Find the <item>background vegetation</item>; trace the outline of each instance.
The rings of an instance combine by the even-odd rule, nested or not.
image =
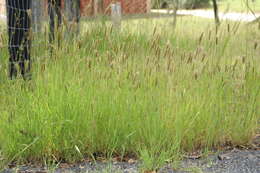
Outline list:
[[[255,13],[259,13],[260,11],[260,1],[258,0],[222,0],[218,2],[219,6],[219,9],[224,12],[226,11],[237,12],[250,12],[250,10],[254,11]],[[250,9],[247,8],[249,7]]]
[[[174,4],[178,3],[181,8],[190,9],[205,7],[209,6],[211,1],[212,0],[152,0],[152,4],[153,8],[166,8],[170,7]]]
[[[217,2],[219,6],[220,11],[225,12],[229,11],[234,12],[245,12],[250,11],[248,8],[248,7],[255,12],[260,12],[260,1],[258,0],[218,0]],[[179,3],[180,8],[188,9],[207,8],[212,8],[212,0],[152,0],[152,7],[155,8],[171,8],[172,5],[177,2]]]

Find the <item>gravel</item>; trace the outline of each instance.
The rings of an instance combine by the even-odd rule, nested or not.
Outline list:
[[[165,166],[156,172],[163,173],[185,173],[192,172],[215,173],[260,173],[260,150],[245,150],[233,149],[233,150],[211,155],[205,158],[195,159],[186,159],[181,161],[177,169],[173,169],[173,168],[170,164]],[[49,172],[60,173],[113,173],[136,173],[140,172],[140,163],[115,162],[105,163],[101,162],[93,163],[87,162],[89,163],[82,163],[74,166],[62,168],[55,168],[47,170],[42,168],[38,168],[26,166],[22,166],[15,168],[8,168],[0,172],[1,173],[12,173],[16,172],[21,173],[45,173]]]

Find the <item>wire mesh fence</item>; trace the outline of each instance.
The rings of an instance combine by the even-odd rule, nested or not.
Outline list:
[[[149,12],[149,0],[120,0],[116,1],[110,0],[0,0],[0,12],[1,30],[0,32],[2,39],[0,47],[2,56],[6,56],[5,61],[1,60],[1,66],[7,62],[6,72],[11,79],[21,76],[24,78],[30,78],[31,74],[31,69],[32,63],[39,59],[49,57],[52,53],[53,45],[60,46],[59,40],[69,36],[69,40],[80,33],[80,27],[79,23],[81,18],[86,18],[96,16],[109,16],[111,15],[115,25],[120,27],[121,18],[122,14],[137,14]],[[60,31],[65,31],[67,31],[59,35]],[[58,39],[59,36],[63,38]],[[42,49],[44,47],[47,49]]]
[[[61,0],[4,0],[0,1],[1,25],[1,33],[2,41],[1,50],[2,56],[8,54],[8,72],[8,76],[12,79],[17,78],[19,75],[25,79],[30,79],[31,74],[31,70],[32,60],[31,55],[34,59],[41,57],[46,57],[47,54],[41,51],[41,55],[36,53],[35,49],[36,50],[43,47],[44,45],[49,44],[49,45],[54,44],[56,32],[56,28],[60,28],[62,23],[62,17],[66,15],[68,21],[72,21],[79,22],[79,3],[75,7],[75,0],[66,0],[64,5],[66,5],[66,9],[65,9],[67,13],[63,15],[61,9],[62,9]],[[48,33],[48,39],[41,33]],[[75,17],[70,14],[75,14]],[[53,46],[47,46],[50,48]]]
[[[16,0],[8,0],[6,1],[7,13],[8,39],[8,48],[10,56],[9,59],[10,78],[14,78],[17,76],[18,70],[20,71],[22,76],[25,77],[29,72],[31,67],[30,58],[30,51],[31,43],[30,34],[31,20],[30,18],[31,0],[18,1]],[[20,69],[17,69],[17,65],[18,67]]]

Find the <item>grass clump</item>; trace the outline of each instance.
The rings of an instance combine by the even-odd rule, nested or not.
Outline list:
[[[85,29],[77,40],[61,41],[61,48],[54,48],[53,56],[49,57],[48,46],[37,47],[34,51],[35,59],[33,73],[33,78],[29,83],[22,80],[9,81],[6,77],[7,66],[2,66],[0,73],[0,116],[0,149],[5,160],[17,161],[21,162],[50,160],[74,162],[79,161],[86,157],[105,157],[135,155],[144,159],[144,164],[151,170],[156,169],[167,160],[171,160],[178,157],[181,153],[195,151],[204,148],[216,148],[222,145],[248,145],[255,134],[258,127],[260,101],[259,92],[260,88],[259,53],[256,48],[260,40],[258,28],[241,26],[236,23],[223,24],[217,34],[214,30],[214,23],[208,20],[204,20],[189,17],[180,20],[174,32],[169,24],[171,19],[143,19],[124,21],[121,33],[113,31],[108,23],[100,25],[88,23],[83,24]],[[7,50],[2,49],[5,58],[0,60],[3,65],[8,57]]]

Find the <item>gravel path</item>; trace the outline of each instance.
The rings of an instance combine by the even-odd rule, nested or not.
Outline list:
[[[225,13],[219,12],[219,18],[222,20],[240,21],[245,22],[251,22],[255,20],[256,18],[260,17],[260,14],[258,13],[253,14],[251,13],[241,13],[231,12]],[[213,10],[178,10],[177,13],[179,15],[188,15],[200,17],[214,19],[214,14]],[[151,10],[152,13],[169,14],[173,13],[173,11],[171,10],[167,10],[160,9],[156,10]]]
[[[192,172],[215,173],[260,173],[260,150],[242,150],[234,149],[234,150],[211,155],[206,158],[198,159],[186,159],[180,163],[177,170],[174,170],[171,165],[167,165],[158,171],[160,173],[185,173]],[[95,164],[91,163],[84,163],[80,164],[70,167],[62,166],[63,168],[52,169],[48,171],[40,168],[35,168],[26,166],[22,166],[18,168],[6,169],[0,173],[12,173],[16,172],[21,173],[45,173],[49,172],[60,173],[113,173],[138,173],[140,164],[138,163],[115,162],[111,163],[102,163],[100,162]]]

